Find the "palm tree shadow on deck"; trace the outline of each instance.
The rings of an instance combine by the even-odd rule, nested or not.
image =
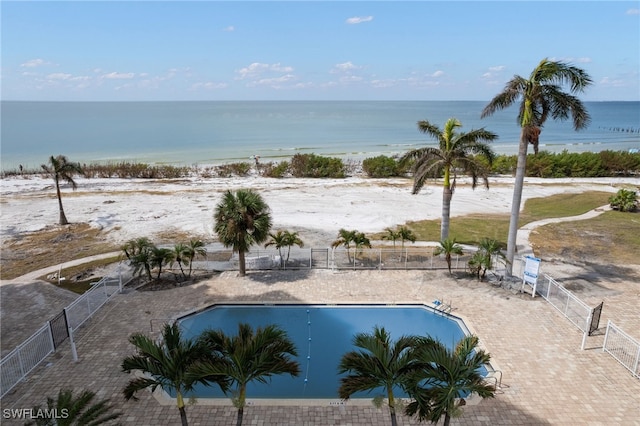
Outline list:
[[[295,282],[305,280],[309,277],[311,270],[307,269],[303,269],[299,270],[280,270],[258,271],[251,271],[247,272],[246,278],[250,279],[250,280],[264,284],[271,285],[284,282]]]

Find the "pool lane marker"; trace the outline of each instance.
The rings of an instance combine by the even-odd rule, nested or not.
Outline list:
[[[310,310],[308,309],[306,310],[307,314],[308,338],[307,362],[304,381],[303,394],[306,392],[306,389],[308,381],[310,367],[311,351],[311,340],[312,342],[311,333],[311,327]]]

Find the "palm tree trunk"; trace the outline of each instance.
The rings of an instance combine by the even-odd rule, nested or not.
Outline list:
[[[243,415],[244,407],[239,407],[238,409],[236,426],[241,426],[243,421]]]
[[[450,424],[450,420],[451,418],[449,412],[447,412],[449,411],[445,412],[445,416],[443,426],[449,426]]]
[[[441,224],[441,241],[447,239],[449,234],[450,216],[450,210],[452,195],[452,191],[450,185],[444,185],[443,192],[442,219]]]
[[[182,426],[188,426],[187,415],[186,417],[186,412],[182,395],[179,391],[177,394],[177,403],[180,414]]]
[[[69,223],[64,212],[61,197],[61,193],[57,176],[56,176],[55,180],[56,186],[57,195],[59,206],[59,221],[60,225],[65,225],[69,224]]]
[[[521,135],[518,156],[513,195],[510,221],[507,244],[506,265],[506,276],[511,277],[516,248],[516,242],[518,226],[520,208],[522,196],[526,167],[528,143],[525,137],[525,128],[523,127],[521,131]]]
[[[395,402],[393,392],[390,386],[387,390],[388,396],[388,403],[390,411],[391,421],[392,426],[397,426],[397,419],[395,407]]]
[[[239,250],[238,254],[239,256],[239,275],[243,278],[246,274],[245,251]]]

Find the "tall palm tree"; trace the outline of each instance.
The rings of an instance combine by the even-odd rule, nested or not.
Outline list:
[[[437,178],[443,175],[443,196],[441,230],[441,240],[448,238],[449,230],[451,200],[456,184],[458,170],[472,178],[472,189],[476,188],[479,177],[483,180],[486,188],[489,187],[488,176],[495,154],[487,143],[496,139],[497,135],[482,128],[465,133],[455,131],[462,126],[460,121],[454,118],[449,118],[442,129],[425,120],[418,121],[418,130],[438,140],[439,147],[425,147],[409,151],[401,157],[400,164],[406,164],[413,159],[413,171],[414,183],[412,193],[417,194],[422,188],[428,178]],[[486,162],[480,159],[485,158]]]
[[[245,253],[249,251],[252,244],[262,244],[268,237],[272,222],[268,206],[259,194],[251,190],[240,189],[235,194],[230,191],[225,192],[222,200],[216,207],[214,215],[216,234],[225,247],[232,247],[234,252],[238,252],[239,260],[239,273],[241,277],[246,275]]]
[[[445,259],[447,263],[449,272],[451,274],[452,255],[462,255],[463,251],[462,247],[458,244],[457,244],[455,239],[448,239],[448,238],[439,242],[439,246],[436,247],[433,253],[435,256],[439,256],[441,254],[445,254]]]
[[[194,259],[198,256],[206,257],[207,251],[206,247],[203,241],[196,239],[191,239],[185,250],[185,255],[188,259],[189,263],[189,277],[191,277]]]
[[[354,336],[353,343],[359,350],[346,353],[342,356],[339,366],[339,374],[349,373],[341,379],[341,384],[338,391],[340,398],[347,399],[356,392],[371,391],[382,388],[388,400],[392,426],[397,426],[396,403],[394,395],[394,388],[402,386],[411,367],[411,351],[416,340],[415,336],[401,336],[396,342],[392,341],[388,332],[383,328],[375,326],[372,334],[364,333],[359,333]]]
[[[383,240],[389,240],[393,242],[393,247],[395,252],[396,245],[396,241],[400,238],[400,235],[398,231],[394,229],[390,228],[386,228],[385,231],[388,232],[384,235],[382,237]]]
[[[172,263],[174,259],[174,253],[171,249],[167,248],[163,248],[155,246],[151,248],[150,253],[151,266],[157,268],[157,274],[156,279],[160,278],[162,272],[162,268],[166,265]]]
[[[71,185],[73,190],[77,189],[77,184],[74,179],[74,174],[82,174],[82,169],[79,163],[69,162],[66,156],[62,155],[52,156],[49,159],[49,163],[41,165],[42,169],[50,176],[54,179],[59,207],[59,221],[60,225],[65,225],[69,224],[63,209],[60,187],[60,180],[64,181]]]
[[[129,340],[136,348],[136,354],[125,358],[122,362],[122,370],[127,373],[137,369],[146,375],[130,380],[123,390],[124,397],[128,400],[135,397],[136,392],[149,388],[153,391],[158,387],[166,391],[175,391],[177,405],[183,426],[188,426],[184,400],[185,393],[191,390],[196,383],[210,384],[215,382],[225,391],[228,385],[224,377],[214,377],[206,379],[190,374],[193,365],[206,359],[208,363],[215,364],[216,360],[201,340],[183,339],[178,323],[164,325],[160,342],[155,339],[140,333],[136,333],[130,336]]]
[[[507,82],[502,92],[495,96],[483,110],[481,116],[483,118],[491,115],[495,112],[509,107],[519,101],[520,103],[517,122],[521,130],[507,246],[507,275],[511,276],[516,247],[516,239],[526,166],[528,143],[533,144],[535,154],[538,150],[539,137],[542,127],[550,115],[554,119],[565,120],[571,116],[575,131],[588,127],[590,117],[585,107],[575,94],[582,93],[592,82],[591,77],[583,70],[562,61],[551,61],[545,58],[534,69],[528,79],[517,75]],[[569,93],[562,90],[562,85],[569,85]]]
[[[477,336],[465,336],[452,351],[440,342],[430,337],[420,338],[415,351],[415,359],[416,365],[405,383],[409,394],[413,397],[413,401],[406,406],[405,413],[410,416],[417,415],[420,421],[427,420],[435,424],[444,416],[444,426],[449,426],[451,416],[460,412],[460,407],[464,405],[464,398],[469,394],[474,392],[483,398],[493,398],[496,390],[489,384],[485,382],[479,371],[481,367],[489,362],[491,356],[482,350],[477,350],[478,340]]]
[[[285,231],[285,238],[287,249],[287,253],[286,262],[290,261],[289,260],[291,247],[295,245],[296,245],[300,248],[304,248],[304,243],[300,237],[299,236],[298,232]]]
[[[49,397],[47,399],[47,410],[56,414],[56,418],[43,416],[38,418],[33,422],[26,423],[27,425],[46,426],[96,425],[107,423],[120,417],[123,414],[119,412],[111,412],[113,405],[109,403],[108,399],[101,400],[94,402],[95,393],[91,391],[85,390],[78,395],[73,396],[73,391],[69,389],[61,389],[56,399]],[[36,406],[33,411],[38,412],[41,410],[41,406]]]
[[[299,375],[300,369],[298,362],[291,358],[297,356],[297,350],[285,331],[275,325],[270,325],[256,329],[255,334],[250,324],[240,323],[238,327],[238,334],[234,336],[228,336],[221,330],[206,330],[201,334],[200,339],[216,357],[222,360],[218,362],[200,362],[194,368],[195,377],[202,377],[214,381],[218,378],[228,379],[231,385],[234,405],[238,408],[237,419],[237,426],[241,425],[243,420],[244,408],[246,404],[246,386],[251,382],[267,383],[273,375],[288,374],[294,377]]]

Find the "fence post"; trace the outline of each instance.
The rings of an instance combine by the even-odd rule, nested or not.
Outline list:
[[[546,299],[549,300],[551,287],[552,283],[552,281],[551,277],[547,277],[548,280],[547,291]]]
[[[79,361],[78,360],[78,356],[76,346],[74,340],[73,334],[73,330],[72,326],[68,323],[68,330],[71,348],[73,360],[75,362]],[[65,317],[68,319],[70,317],[68,317],[66,308],[64,308]]]
[[[118,270],[119,286],[119,293],[122,294],[123,290],[122,273],[121,266],[121,262],[119,262],[117,270]]]
[[[51,321],[49,321],[47,322],[49,326],[48,328],[50,340],[52,351],[55,352],[55,348],[56,349],[53,337]]]
[[[585,328],[582,341],[581,350],[585,349],[586,342],[589,331],[592,318],[593,314],[593,310],[590,310],[589,314],[586,321]]]
[[[606,329],[605,336],[603,344],[603,352],[605,352],[610,328],[611,320],[608,320]]]

